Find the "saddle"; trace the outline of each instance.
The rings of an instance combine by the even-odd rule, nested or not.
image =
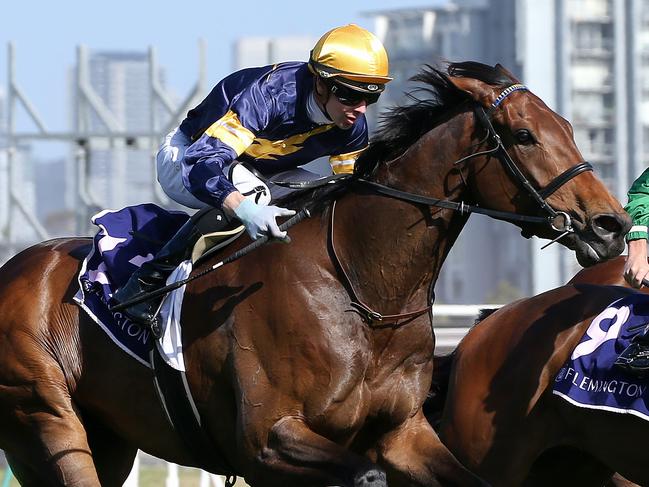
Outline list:
[[[244,196],[254,195],[255,202],[263,204],[274,204],[280,206],[292,206],[289,202],[298,196],[349,178],[346,174],[323,177],[310,171],[300,168],[293,169],[279,173],[270,178],[266,178],[260,173],[251,167],[242,163],[238,163],[230,168],[230,178]],[[195,264],[205,259],[227,246],[239,237],[244,232],[244,227],[230,222],[220,209],[208,208],[197,212],[192,218],[202,234],[196,243],[191,253],[191,260]]]
[[[252,196],[257,204],[274,204],[280,206],[284,206],[297,196],[349,178],[349,175],[343,174],[323,177],[315,173],[302,168],[297,168],[278,173],[269,178],[245,163],[237,162],[229,168],[229,178],[241,193],[245,196]],[[230,223],[228,219],[221,210],[214,208],[208,208],[198,212],[192,218],[202,234],[196,243],[191,253],[191,260],[195,264],[201,261],[227,246],[239,237],[245,231],[243,226]]]

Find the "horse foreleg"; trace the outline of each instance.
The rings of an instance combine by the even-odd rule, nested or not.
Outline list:
[[[137,454],[137,448],[97,421],[84,417],[84,425],[87,432],[88,440],[97,473],[101,483],[102,487],[121,487],[127,478],[133,466],[134,460]]]
[[[389,433],[380,440],[377,449],[379,464],[385,467],[388,474],[389,486],[410,486],[484,486],[488,485],[464,467],[442,443],[420,410],[417,414]]]
[[[549,485],[556,487],[585,487],[609,485],[607,481],[612,477],[613,471],[593,456],[579,449],[567,446],[560,446],[546,450],[536,459],[522,486],[527,487],[545,487]],[[613,486],[617,484],[609,484]]]
[[[62,416],[47,410],[31,410],[19,423],[14,423],[4,432],[9,435],[15,435],[15,439],[7,450],[17,467],[16,476],[23,486],[44,486],[49,485],[83,487],[101,487],[94,465],[91,451],[86,439],[82,424],[73,412]]]
[[[252,485],[277,486],[294,485],[359,487],[387,487],[386,478],[383,471],[367,459],[351,452],[311,430],[301,418],[289,416],[281,419],[274,424],[269,434],[267,445],[256,458],[257,463],[252,474],[246,475],[246,480]]]
[[[70,397],[63,373],[54,360],[42,357],[36,361],[25,352],[21,358],[11,357],[11,353],[18,353],[16,347],[2,358],[14,358],[5,361],[0,384],[0,443],[17,467],[16,476],[23,486],[49,486],[100,487],[91,452],[84,427]],[[21,365],[30,364],[30,368]]]

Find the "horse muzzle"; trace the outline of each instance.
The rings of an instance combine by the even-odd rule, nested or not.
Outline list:
[[[572,237],[577,260],[584,268],[615,257],[621,254],[625,246],[624,237],[631,227],[630,217],[625,213],[609,213],[596,215],[589,219],[586,225],[581,226],[575,223],[575,232],[568,238]]]

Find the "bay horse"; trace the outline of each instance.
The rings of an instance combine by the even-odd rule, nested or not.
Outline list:
[[[567,285],[530,298],[518,300],[490,314],[470,331],[451,355],[436,358],[437,375],[434,379],[434,390],[445,392],[445,402],[433,396],[427,403],[429,417],[437,422],[440,437],[461,462],[494,486],[624,486],[637,485],[613,473],[618,472],[639,485],[649,485],[649,471],[643,446],[649,432],[649,423],[634,416],[576,407],[551,392],[554,379],[594,318],[612,302],[636,290],[629,289],[623,277],[624,257],[619,257],[579,272]]]
[[[450,455],[424,417],[421,409],[431,382],[434,342],[429,300],[442,263],[472,210],[511,220],[527,235],[557,238],[588,265],[620,254],[631,221],[582,158],[574,142],[570,125],[501,68],[468,62],[448,65],[447,71],[426,67],[415,80],[424,83],[431,98],[400,107],[385,118],[382,130],[359,161],[345,191],[312,217],[291,228],[291,245],[268,245],[186,286],[182,319],[187,383],[213,448],[198,458],[171,428],[158,401],[150,369],[125,356],[72,301],[81,262],[88,251],[88,238],[64,238],[41,243],[18,254],[0,269],[0,444],[21,485],[117,486],[125,480],[138,448],[174,463],[195,466],[216,473],[241,475],[254,487],[296,485],[374,487],[392,486],[485,485]],[[242,240],[193,270],[198,273],[243,245]]]
[[[568,283],[571,284],[581,284],[579,283],[606,285],[631,287],[624,278],[624,267],[626,260],[626,255],[622,255],[593,266],[581,269]],[[643,286],[640,291],[645,292],[649,292],[649,288]]]

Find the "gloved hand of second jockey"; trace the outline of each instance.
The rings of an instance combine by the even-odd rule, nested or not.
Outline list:
[[[272,238],[276,238],[282,240],[287,240],[287,231],[281,232],[275,219],[278,217],[293,216],[296,211],[274,206],[265,206],[259,205],[248,199],[244,199],[234,210],[235,216],[242,222],[251,238],[254,240],[263,235],[267,235]]]

